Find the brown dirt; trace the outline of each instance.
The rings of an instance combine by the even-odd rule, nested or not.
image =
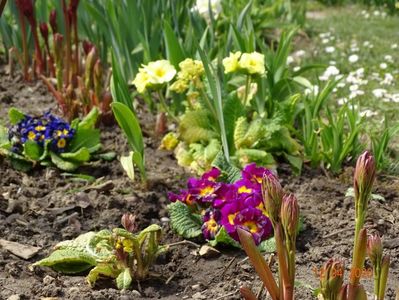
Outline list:
[[[238,288],[244,284],[250,286],[257,292],[261,284],[242,251],[231,249],[219,249],[222,253],[219,257],[208,259],[200,258],[195,247],[186,244],[174,247],[159,259],[153,269],[161,276],[134,285],[130,291],[118,291],[112,282],[103,280],[91,290],[85,282],[84,276],[65,276],[45,268],[39,268],[32,272],[27,268],[30,264],[47,255],[57,242],[75,237],[83,232],[119,226],[121,214],[131,212],[137,215],[140,229],[151,223],[162,225],[165,232],[163,243],[167,244],[181,240],[170,229],[164,218],[169,216],[165,208],[168,203],[166,193],[171,190],[176,191],[183,186],[189,174],[179,167],[171,154],[157,150],[158,139],[147,135],[145,139],[146,144],[147,166],[152,183],[151,189],[145,190],[140,184],[130,182],[123,172],[118,161],[97,163],[81,168],[79,172],[95,176],[98,184],[110,181],[111,185],[106,190],[98,191],[90,184],[65,177],[56,169],[38,169],[26,174],[13,170],[6,160],[0,161],[0,238],[42,248],[38,254],[27,262],[0,248],[0,299],[6,299],[13,295],[19,295],[21,299],[40,299],[48,296],[63,299],[239,299]],[[318,171],[305,170],[304,175],[294,178],[286,168],[280,168],[280,175],[287,190],[295,193],[299,200],[305,228],[298,238],[296,299],[314,299],[310,287],[316,288],[319,280],[314,273],[329,257],[343,258],[349,270],[353,238],[354,210],[353,199],[344,196],[351,183],[352,169],[348,168],[339,178],[327,178]],[[398,285],[399,271],[399,200],[399,178],[379,176],[375,192],[385,197],[385,201],[371,201],[367,222],[367,228],[383,235],[387,253],[391,255],[391,267],[387,299],[393,299],[393,289]],[[0,120],[5,121],[8,110],[12,105],[29,113],[38,113],[50,108],[55,109],[55,102],[40,83],[29,84],[21,82],[20,78],[9,79],[4,70],[0,70]],[[124,138],[116,127],[102,129],[102,139],[105,150],[114,150],[120,155],[128,149]],[[146,132],[152,132],[154,118],[144,111],[139,114]],[[363,281],[368,291],[372,292],[372,280],[364,277]]]

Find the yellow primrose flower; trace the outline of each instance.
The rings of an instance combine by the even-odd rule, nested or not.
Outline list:
[[[158,85],[170,82],[174,77],[176,73],[176,69],[170,63],[168,60],[160,60],[152,62],[151,61],[148,65],[144,65],[143,68],[147,74],[148,76],[148,80],[151,85]]]
[[[143,68],[140,68],[138,73],[133,81],[133,83],[136,87],[137,91],[140,93],[144,93],[149,83],[149,77],[148,75]]]
[[[241,54],[241,52],[237,51],[239,52],[231,53],[230,54],[228,57],[224,58],[222,62],[225,70],[224,72],[225,74],[233,72],[236,72],[239,68],[239,61]]]
[[[188,84],[186,80],[181,79],[177,79],[170,87],[170,90],[180,94],[185,92],[188,88]]]
[[[164,136],[161,142],[160,148],[163,149],[169,150],[174,150],[178,144],[179,142],[179,141],[175,133],[171,132],[170,132]]]
[[[249,74],[256,74],[263,75],[265,72],[265,70],[264,55],[260,53],[256,52],[251,52],[253,53],[243,53],[239,61],[239,68],[243,70]]]
[[[188,58],[183,61],[179,63],[180,70],[178,76],[179,78],[187,80],[194,80],[203,75],[204,71],[204,67],[202,62],[198,60],[194,60],[190,58]]]

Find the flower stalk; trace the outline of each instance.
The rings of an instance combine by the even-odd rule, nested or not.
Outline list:
[[[358,240],[358,236],[361,229],[363,228],[367,211],[369,198],[371,194],[371,191],[375,178],[376,167],[374,157],[367,150],[358,158],[357,162],[354,175],[354,182],[355,204],[355,240],[355,247]]]

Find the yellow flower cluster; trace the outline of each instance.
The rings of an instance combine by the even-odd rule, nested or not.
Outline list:
[[[193,83],[197,88],[200,83],[200,78],[204,73],[204,68],[202,62],[198,60],[194,60],[190,58],[188,58],[178,64],[180,69],[177,76],[179,78],[170,86],[170,90],[171,90],[177,93],[184,93],[189,87],[189,83]]]
[[[123,249],[124,252],[129,253],[133,252],[133,241],[130,240],[123,237],[118,237],[117,241],[116,242],[115,247],[118,251],[118,249]]]
[[[138,92],[143,93],[147,88],[156,87],[169,82],[173,79],[176,74],[176,69],[170,63],[168,60],[159,60],[148,63],[150,64],[144,65],[140,68],[138,73],[132,83],[137,87]]]
[[[263,75],[265,72],[264,55],[260,53],[256,52],[248,53],[243,53],[239,52],[232,53],[227,57],[223,59],[223,65],[226,73],[238,72],[240,71],[250,75]]]

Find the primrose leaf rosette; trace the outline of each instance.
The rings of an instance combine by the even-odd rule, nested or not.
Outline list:
[[[201,178],[190,178],[187,183],[187,189],[182,189],[179,194],[169,193],[169,198],[173,203],[168,206],[171,218],[171,227],[180,235],[186,238],[191,238],[201,236],[213,246],[221,243],[235,247],[240,247],[237,228],[241,228],[250,232],[256,244],[264,251],[273,251],[275,246],[273,240],[269,241],[273,234],[272,225],[266,214],[261,189],[262,177],[267,176],[272,176],[272,172],[262,167],[257,167],[255,163],[247,165],[241,172],[239,177],[235,168],[228,168],[226,163],[219,159],[216,164],[222,167],[223,171],[215,167],[203,174]]]
[[[133,280],[138,281],[145,279],[149,274],[149,269],[159,254],[165,251],[167,247],[158,245],[161,235],[161,228],[157,225],[153,224],[135,234],[119,227],[112,230],[104,230],[97,232],[89,232],[81,235],[73,240],[64,241],[56,245],[53,252],[47,257],[33,264],[32,267],[39,266],[45,266],[50,267],[57,271],[67,274],[77,274],[90,270],[86,279],[90,286],[94,286],[97,279],[101,276],[110,277],[116,279],[116,286],[120,289],[128,289]]]

